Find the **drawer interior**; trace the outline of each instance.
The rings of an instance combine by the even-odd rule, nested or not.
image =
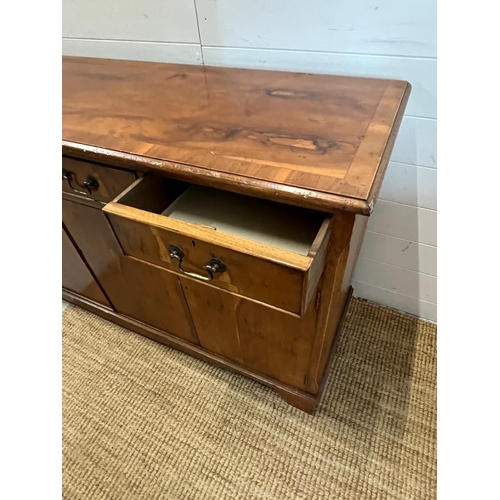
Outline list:
[[[202,227],[218,233],[228,235],[305,256],[309,254],[322,225],[328,215],[320,212],[203,186],[152,176],[147,176],[140,180],[127,192],[117,200],[120,204],[153,213],[167,218]]]
[[[332,215],[320,212],[166,178],[149,175],[136,181],[124,192],[103,208],[125,254],[170,270],[192,279],[210,281],[212,285],[298,315],[303,314],[314,295],[324,267],[331,230]]]

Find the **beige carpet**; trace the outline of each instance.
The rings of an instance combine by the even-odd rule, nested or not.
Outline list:
[[[355,298],[351,306],[321,405],[315,416],[310,416],[289,406],[272,391],[246,378],[212,366],[114,325],[74,306],[69,306],[63,313],[63,498],[68,499],[168,499],[266,499],[431,499],[436,497],[436,330],[435,326]]]

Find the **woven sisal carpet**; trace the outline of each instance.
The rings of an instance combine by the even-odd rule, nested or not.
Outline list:
[[[145,499],[232,499],[431,499],[436,497],[436,326],[359,299],[353,299],[321,405],[315,416],[310,416],[289,406],[274,392],[246,378],[212,366],[114,325],[71,304],[63,313],[63,498],[68,499]]]

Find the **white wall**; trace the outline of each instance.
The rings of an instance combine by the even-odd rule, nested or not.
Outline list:
[[[257,68],[404,79],[412,83],[412,93],[375,211],[369,222],[354,281],[354,294],[436,321],[436,167],[436,0],[308,0],[144,0],[140,2],[127,2],[116,0],[63,0],[63,54],[73,55]]]

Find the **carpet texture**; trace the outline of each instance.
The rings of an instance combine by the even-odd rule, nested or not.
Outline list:
[[[211,499],[291,499],[431,499],[436,497],[436,326],[359,299],[353,298],[322,401],[316,415],[310,416],[289,406],[273,391],[244,377],[213,366],[133,333],[72,305],[63,312],[63,498],[70,500],[88,499],[193,499],[200,500]]]

